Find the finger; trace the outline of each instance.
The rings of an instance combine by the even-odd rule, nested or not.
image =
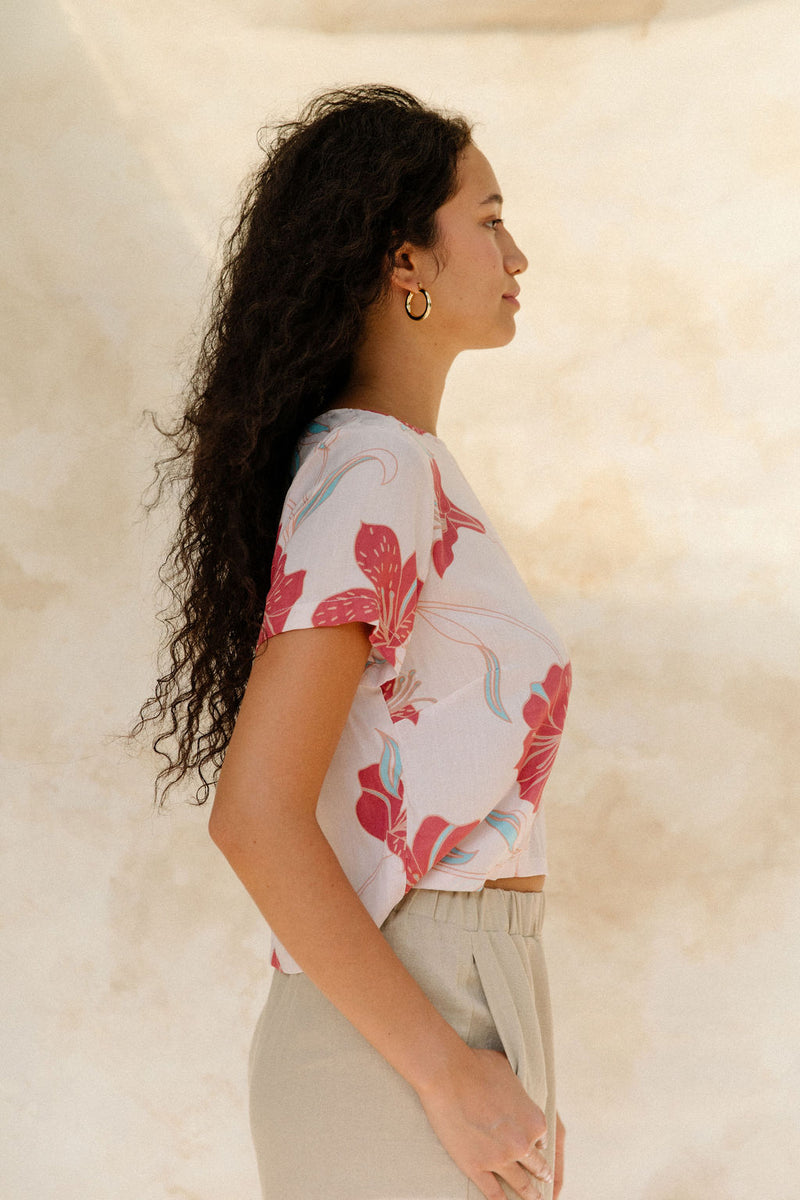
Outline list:
[[[556,1134],[556,1145],[554,1167],[554,1177],[553,1200],[558,1200],[563,1185],[564,1165],[565,1127],[559,1115],[557,1113]]]
[[[558,1143],[555,1157],[554,1172],[553,1200],[558,1200],[563,1185],[564,1171],[564,1140],[562,1136]]]
[[[497,1179],[493,1173],[483,1172],[471,1178],[485,1198],[485,1200],[506,1200],[506,1194]]]
[[[518,1195],[525,1200],[542,1200],[543,1193],[528,1171],[518,1164],[510,1164],[499,1174],[514,1191]]]
[[[553,1182],[553,1174],[547,1161],[540,1151],[535,1146],[523,1156],[519,1160],[524,1168],[539,1179],[548,1182]]]
[[[541,1131],[532,1144],[532,1148],[539,1148],[543,1150],[548,1146],[548,1129],[544,1119],[544,1115],[539,1109],[539,1114],[541,1118],[536,1124],[540,1127]]]

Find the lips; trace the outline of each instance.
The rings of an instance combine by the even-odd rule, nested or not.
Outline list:
[[[503,298],[516,298],[519,294],[519,288],[516,292],[508,293],[503,294]]]

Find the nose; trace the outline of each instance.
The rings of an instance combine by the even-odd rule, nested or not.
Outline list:
[[[509,234],[511,245],[505,256],[505,263],[507,271],[511,275],[519,274],[525,271],[528,266],[528,262],[527,258],[517,245]]]

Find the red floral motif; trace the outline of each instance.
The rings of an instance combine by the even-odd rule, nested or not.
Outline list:
[[[531,684],[531,694],[522,711],[526,723],[531,729],[525,738],[523,752],[515,766],[521,797],[532,804],[534,811],[538,810],[543,789],[552,767],[558,748],[565,717],[571,682],[571,667],[569,663],[562,669],[557,663],[551,666],[543,683]]]
[[[462,826],[455,826],[445,821],[441,816],[427,816],[421,824],[416,834],[411,848],[407,847],[404,857],[408,885],[414,885],[443,858],[448,854],[451,849],[479,823],[478,820]]]
[[[383,525],[369,525],[362,522],[354,544],[356,563],[372,584],[372,588],[355,588],[327,597],[317,605],[312,616],[312,625],[318,626],[360,621],[377,622],[370,639],[391,665],[395,666],[397,649],[405,640],[412,629],[417,600],[423,582],[417,577],[415,552],[403,564],[397,535],[391,527]]]
[[[302,570],[285,574],[286,554],[280,544],[280,535],[281,531],[279,526],[278,539],[272,561],[270,587],[266,600],[264,616],[258,640],[257,647],[269,637],[282,631],[292,606],[301,597],[306,571]]]
[[[410,847],[407,838],[407,816],[405,807],[399,748],[394,740],[383,733],[384,749],[381,760],[359,771],[358,778],[363,790],[355,807],[359,822],[368,833],[385,843],[389,851],[401,859],[405,868],[407,888],[412,886],[455,846],[457,842],[477,825],[478,820],[463,826],[454,826],[441,817],[435,815],[426,817],[421,824]]]
[[[419,697],[415,700],[411,698],[420,685],[420,681],[414,679],[416,669],[412,668],[409,672],[390,679],[381,684],[381,689],[387,704],[391,720],[395,723],[405,719],[416,725],[419,719],[419,705],[424,702],[435,703],[434,697]]]
[[[366,831],[379,840],[385,842],[391,852],[402,857],[406,846],[406,813],[404,805],[404,788],[401,776],[401,762],[397,742],[381,733],[384,743],[384,750],[380,760],[357,772],[362,791],[355,807],[359,822]]]
[[[454,558],[453,546],[458,537],[457,529],[462,527],[486,534],[486,529],[482,522],[461,509],[451,502],[444,492],[439,469],[435,459],[431,459],[436,501],[436,523],[441,531],[441,536],[433,542],[432,552],[433,564],[441,578]]]

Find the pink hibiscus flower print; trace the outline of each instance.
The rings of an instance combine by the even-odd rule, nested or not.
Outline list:
[[[487,529],[478,518],[472,516],[452,503],[443,491],[440,471],[435,459],[431,459],[436,501],[435,525],[440,529],[440,537],[434,539],[432,550],[433,565],[441,578],[454,558],[453,546],[457,540],[459,527],[470,529],[485,534]]]
[[[457,826],[436,815],[425,817],[409,847],[407,836],[407,824],[400,751],[395,740],[381,733],[384,745],[380,761],[357,772],[362,791],[356,806],[357,817],[362,827],[370,834],[386,844],[388,850],[399,857],[404,865],[408,888],[412,886],[455,846],[457,842],[477,825],[478,821],[462,826]]]
[[[558,748],[565,717],[571,682],[571,667],[569,663],[562,669],[557,663],[551,666],[543,683],[531,684],[531,693],[522,710],[524,719],[530,730],[525,738],[523,752],[515,767],[522,798],[533,805],[534,811],[538,810],[544,786],[551,770]]]
[[[356,563],[372,584],[372,588],[353,588],[327,597],[317,605],[312,616],[313,626],[329,625],[358,621],[376,622],[376,627],[370,637],[372,643],[393,667],[396,662],[396,651],[405,641],[412,629],[418,596],[423,583],[417,576],[415,551],[403,563],[397,535],[391,527],[384,525],[373,525],[362,522],[354,544]]]
[[[300,570],[285,574],[286,554],[278,541],[273,557],[271,568],[271,578],[270,587],[266,600],[264,616],[257,644],[257,648],[269,637],[282,631],[291,608],[302,594],[305,570]],[[277,538],[280,539],[280,527]]]

